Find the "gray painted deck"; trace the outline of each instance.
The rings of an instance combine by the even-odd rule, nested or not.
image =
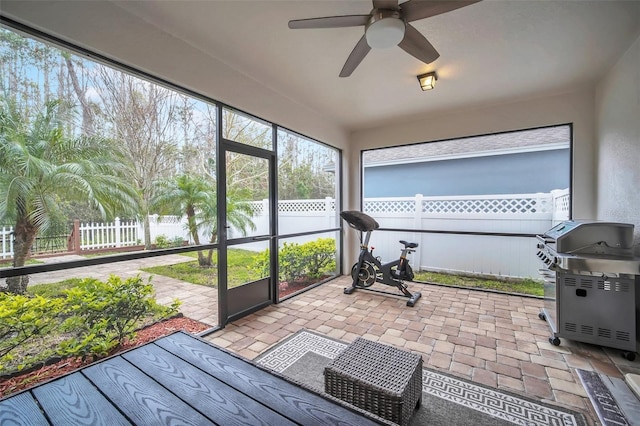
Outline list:
[[[85,367],[78,371],[0,401],[0,424],[37,425],[166,425],[170,424],[193,425],[348,425],[373,425],[379,423],[342,404],[305,389],[267,371],[247,360],[183,332],[179,332]]]

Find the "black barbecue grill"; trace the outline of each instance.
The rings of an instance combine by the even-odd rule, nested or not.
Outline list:
[[[548,322],[553,334],[548,340],[554,345],[560,345],[560,337],[582,342],[621,349],[626,359],[633,360],[640,344],[639,327],[637,323],[640,292],[636,288],[640,281],[640,258],[633,256],[633,224],[586,221],[565,221],[555,226],[542,235],[538,235],[537,254],[544,266],[539,271],[544,281],[544,308],[538,316]]]

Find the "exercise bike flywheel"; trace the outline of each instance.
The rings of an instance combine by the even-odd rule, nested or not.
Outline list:
[[[353,265],[351,273],[352,279],[355,281],[357,278],[357,286],[368,287],[376,282],[376,270],[373,264],[365,261],[359,271],[359,272],[356,271],[357,263]]]

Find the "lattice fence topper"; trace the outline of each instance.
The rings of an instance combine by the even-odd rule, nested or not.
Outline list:
[[[330,211],[335,212],[335,199],[312,199],[310,200],[280,200],[278,203],[278,212],[283,213],[327,212],[326,206],[328,201]],[[254,214],[255,215],[260,215],[265,213],[264,210],[265,203],[262,201],[254,201],[249,203]]]
[[[432,214],[436,213],[461,214],[523,214],[550,213],[552,209],[552,202],[551,198],[543,198],[535,197],[537,198],[479,199],[439,200],[423,200],[422,205],[422,212]]]
[[[559,197],[555,199],[555,208],[556,212],[568,212],[569,210],[569,205],[570,199],[569,194],[567,194]]]
[[[383,200],[369,201],[365,200],[364,205],[364,211],[371,214],[380,213],[414,213],[416,204],[414,198],[403,200],[381,201]]]
[[[258,216],[264,214],[264,203],[260,201],[257,201],[253,202],[248,202],[249,205],[254,216]]]
[[[305,202],[303,201],[280,201],[278,204],[278,208],[279,212],[316,212],[325,210],[325,200],[310,200]]]

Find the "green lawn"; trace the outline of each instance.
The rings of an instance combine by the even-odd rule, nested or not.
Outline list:
[[[515,280],[501,280],[421,271],[415,273],[414,282],[430,282],[444,285],[493,290],[509,293],[543,296],[543,286],[541,281],[531,279]],[[169,265],[145,268],[141,270],[154,274],[166,276],[195,284],[213,287],[217,286],[218,267],[200,268],[198,262],[194,261]],[[233,287],[261,278],[254,268],[258,253],[246,250],[236,249],[231,249],[228,256],[229,268],[229,286]],[[30,286],[29,293],[52,297],[61,294],[63,289],[72,287],[77,284],[78,279],[71,279],[53,284],[46,284]],[[194,251],[182,254],[195,259],[198,253]],[[10,263],[4,262],[0,262],[0,267],[11,267]],[[213,258],[214,265],[217,264],[217,251],[214,251]],[[35,260],[30,260],[29,263],[42,263]]]
[[[45,284],[30,285],[27,289],[27,292],[32,295],[39,295],[43,297],[49,298],[60,297],[64,295],[64,290],[76,287],[83,278],[72,278],[58,282]]]
[[[216,287],[217,285],[218,268],[216,266],[209,268],[201,268],[198,264],[198,260],[194,261],[168,265],[145,268],[141,270],[154,274],[166,276],[195,284]],[[259,253],[251,251],[238,249],[230,249],[228,252],[228,259],[229,271],[228,275],[229,287],[234,287],[260,278],[260,274],[254,270],[254,266],[259,255]],[[197,259],[197,251],[185,253],[183,255]],[[217,265],[217,251],[214,251],[213,260],[214,265]]]
[[[538,296],[543,296],[543,287],[541,282],[529,279],[519,280],[508,280],[488,279],[449,274],[426,272],[416,272],[414,281],[430,282],[444,285],[493,290],[510,293],[524,294]],[[146,268],[142,269],[150,273],[167,276],[196,284],[215,287],[217,283],[217,268],[200,268],[196,259],[190,262]],[[258,253],[245,250],[231,249],[228,257],[229,267],[229,282],[232,287],[261,278],[258,273],[253,269]],[[197,258],[197,251],[183,254],[193,258]],[[214,264],[217,264],[217,252],[214,252]]]
[[[9,268],[13,267],[13,260],[9,259],[11,260],[0,260],[0,268]],[[28,259],[25,263],[25,265],[26,265],[40,264],[44,262],[38,260],[32,259]]]
[[[450,286],[455,286],[482,289],[495,290],[508,293],[514,293],[538,296],[543,296],[543,285],[541,281],[529,279],[515,280],[506,280],[488,279],[476,277],[420,271],[422,272],[415,272],[414,282],[430,282]]]

